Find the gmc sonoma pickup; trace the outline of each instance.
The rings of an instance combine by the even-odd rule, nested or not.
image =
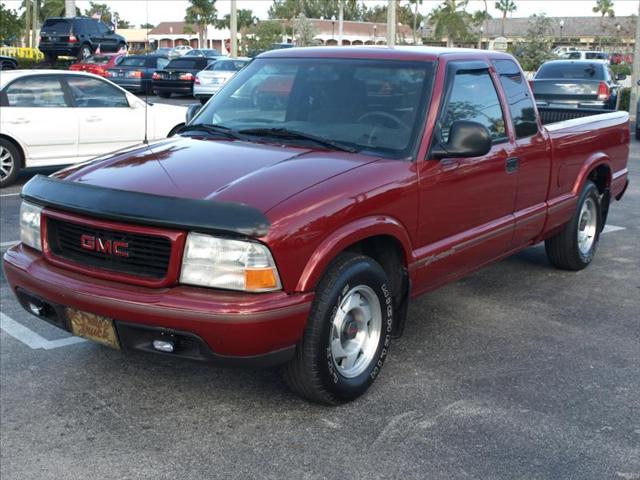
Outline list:
[[[543,240],[550,262],[561,269],[580,270],[592,262],[612,199],[621,199],[627,185],[627,161],[630,135],[627,113],[580,110],[536,109],[527,80],[513,57],[495,52],[426,48],[317,48],[280,50],[262,54],[227,83],[175,137],[120,151],[48,176],[35,176],[22,188],[21,243],[5,252],[6,277],[22,305],[30,312],[66,330],[116,348],[139,350],[192,359],[267,365],[283,364],[284,377],[295,392],[313,401],[334,405],[360,396],[379,375],[393,339],[403,332],[408,300]],[[275,77],[281,86],[273,97],[256,102],[254,92]]]

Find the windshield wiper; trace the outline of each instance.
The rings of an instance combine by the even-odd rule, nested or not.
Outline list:
[[[224,137],[242,140],[245,138],[234,130],[230,128],[223,125],[215,124],[189,124],[191,125],[186,125],[179,129],[177,133],[182,133],[190,131],[205,132],[211,134],[224,136]]]
[[[283,128],[253,128],[249,129],[244,129],[239,131],[240,134],[256,136],[269,136],[278,138],[310,141],[330,149],[353,153],[358,152],[356,148],[337,142],[310,134],[294,130]]]

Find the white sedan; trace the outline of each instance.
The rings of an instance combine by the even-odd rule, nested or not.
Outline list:
[[[119,149],[142,143],[145,137],[150,141],[170,136],[185,123],[186,107],[146,103],[134,95],[105,79],[88,73],[53,70],[18,70],[1,72],[0,82],[0,187],[6,186],[14,181],[21,168],[63,165],[81,162]]]

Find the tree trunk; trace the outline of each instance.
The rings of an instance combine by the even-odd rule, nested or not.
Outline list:
[[[413,44],[416,45],[417,43],[417,34],[416,36],[417,23],[418,5],[418,1],[416,0],[414,13],[413,24]]]
[[[505,32],[505,27],[507,12],[503,12],[502,22],[501,29],[501,36],[503,36],[504,38]]]

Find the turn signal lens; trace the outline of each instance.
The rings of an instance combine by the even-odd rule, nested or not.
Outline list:
[[[180,80],[192,80],[193,78],[193,74],[189,73],[182,73],[184,74],[180,74],[179,77]]]
[[[268,267],[270,268],[252,269],[245,269],[245,289],[251,291],[257,291],[272,290],[276,288],[278,284],[277,273],[274,267]]]

